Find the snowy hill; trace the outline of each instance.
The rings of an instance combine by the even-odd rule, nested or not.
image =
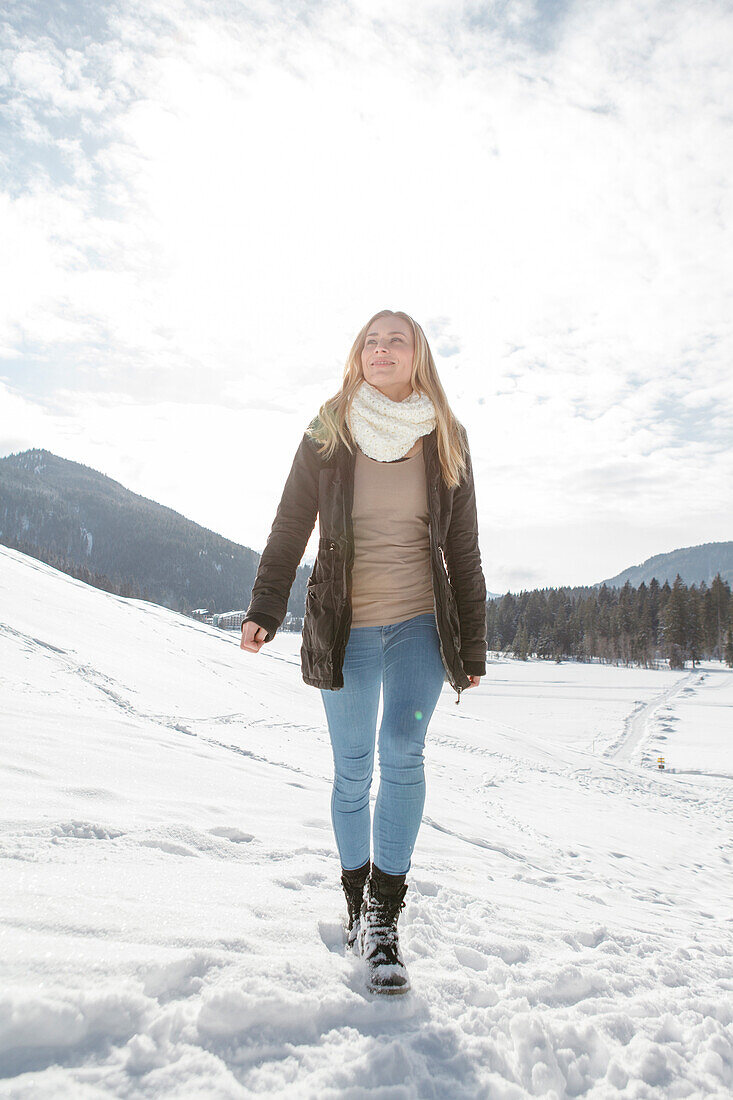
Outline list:
[[[602,583],[610,587],[623,587],[627,581],[636,589],[643,583],[648,584],[655,577],[661,586],[666,580],[672,585],[678,573],[687,585],[699,585],[704,581],[709,587],[718,572],[723,580],[733,585],[733,541],[702,544],[656,555],[637,565],[629,568]]]
[[[292,1098],[397,1100],[503,1098],[729,1096],[733,1091],[731,848],[733,673],[714,664],[687,673],[502,660],[488,663],[486,678],[456,705],[447,684],[427,735],[427,803],[399,927],[414,991],[397,1004],[368,999],[358,960],[344,956],[340,928],[343,899],[329,815],[331,757],[320,695],[300,680],[298,635],[280,635],[257,656],[239,650],[238,639],[155,605],[103,593],[10,549],[0,548],[0,771],[3,780],[0,807],[0,1098]],[[656,771],[660,751],[673,771]]]
[[[138,595],[178,611],[202,607],[219,612],[247,608],[260,554],[225,538],[165,506],[136,493],[96,470],[37,448],[0,458],[0,538],[4,544],[33,554],[74,574],[73,566],[86,567],[112,582],[98,587]],[[293,612],[303,613],[306,581],[311,570],[300,568],[293,586]]]

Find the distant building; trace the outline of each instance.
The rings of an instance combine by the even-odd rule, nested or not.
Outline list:
[[[240,630],[243,621],[246,616],[246,610],[239,610],[216,614],[205,620],[212,625],[221,629]],[[301,632],[303,625],[303,617],[295,616],[288,612],[280,628],[281,630],[291,632]]]

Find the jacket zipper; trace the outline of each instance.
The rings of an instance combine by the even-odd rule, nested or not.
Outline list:
[[[332,659],[334,653],[335,653],[340,642],[340,634],[341,622],[339,622],[339,628],[332,652]],[[328,547],[329,552],[335,552],[339,549],[334,541],[330,540]],[[346,587],[346,564],[344,559],[342,563],[344,572],[344,583]],[[332,577],[333,573],[331,573]]]
[[[461,689],[453,685],[450,672],[445,657],[442,642],[440,635],[440,631],[438,628],[437,632],[438,634],[441,657],[444,667],[448,675],[451,685],[457,694],[456,705],[460,704],[460,693]],[[434,590],[433,591],[433,598],[434,612],[436,620],[436,629],[438,625],[438,620],[437,603]],[[444,562],[443,550],[439,543],[438,547]],[[432,535],[432,523],[428,524]]]

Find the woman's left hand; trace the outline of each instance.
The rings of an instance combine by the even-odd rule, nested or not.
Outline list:
[[[476,675],[467,674],[470,681],[469,688],[479,686],[481,677]]]

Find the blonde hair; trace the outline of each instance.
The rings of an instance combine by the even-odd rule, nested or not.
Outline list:
[[[369,330],[374,321],[385,316],[397,316],[410,324],[414,337],[414,351],[411,380],[412,389],[429,397],[435,408],[438,455],[444,484],[451,489],[457,487],[467,470],[465,451],[467,440],[465,429],[453,414],[442,386],[427,339],[420,325],[409,315],[400,311],[382,310],[371,317],[359,332],[347,357],[342,384],[339,392],[325,401],[307,431],[310,436],[319,446],[319,454],[327,460],[331,457],[340,440],[352,452],[352,438],[347,426],[347,418],[354,395],[364,379],[361,356]]]

